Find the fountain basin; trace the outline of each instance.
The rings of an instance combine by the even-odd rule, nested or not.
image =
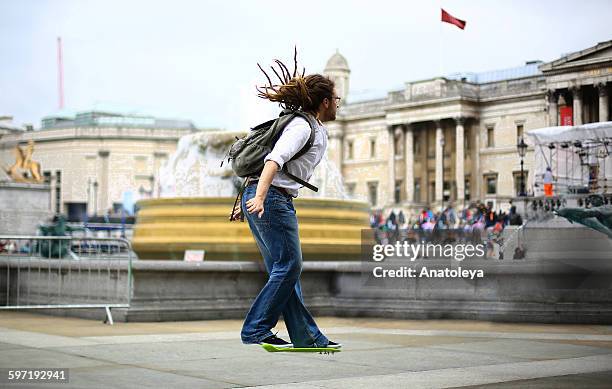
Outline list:
[[[228,220],[235,198],[231,197],[176,197],[142,200],[138,202],[139,210],[134,228],[132,246],[140,259],[169,260],[183,260],[185,250],[205,250],[205,260],[256,260],[262,258],[246,222],[229,222]],[[298,219],[303,260],[359,260],[361,245],[361,229],[369,229],[369,204],[360,201],[317,198],[298,198],[294,202]]]

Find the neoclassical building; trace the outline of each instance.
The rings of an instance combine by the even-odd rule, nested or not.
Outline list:
[[[103,215],[110,209],[119,211],[127,193],[135,198],[157,196],[158,192],[156,185],[159,168],[176,149],[179,137],[198,131],[191,121],[161,119],[149,116],[129,115],[100,111],[87,111],[69,115],[55,115],[43,118],[41,129],[26,128],[19,130],[15,128],[0,134],[0,165],[8,166],[16,161],[13,152],[15,146],[33,140],[35,144],[33,159],[41,163],[44,179],[51,187],[51,202],[48,207],[53,213],[65,213],[73,220],[83,219],[85,213]]]
[[[461,207],[474,199],[492,203],[496,208],[507,206],[510,199],[516,196],[521,185],[520,160],[517,151],[517,142],[527,131],[562,124],[577,124],[610,120],[611,102],[609,98],[612,78],[612,41],[607,41],[548,63],[533,61],[517,68],[481,73],[467,73],[405,83],[404,89],[391,91],[381,98],[358,101],[349,94],[350,69],[347,60],[337,51],[327,62],[325,73],[335,80],[339,95],[344,99],[336,121],[329,124],[329,157],[339,169],[349,196],[369,201],[373,209],[401,208],[410,211],[427,206],[439,207],[450,201]],[[0,164],[5,167],[14,163],[13,147],[35,140],[34,159],[41,163],[44,176],[52,188],[50,209],[78,219],[86,212],[92,214],[120,208],[127,192],[145,197],[157,195],[156,180],[159,168],[176,149],[179,137],[198,131],[190,121],[160,119],[148,116],[124,115],[103,111],[90,111],[69,115],[55,115],[43,119],[41,129],[17,128],[8,117],[0,117]],[[526,192],[532,192],[538,179],[534,174],[533,147],[529,147],[525,160]]]
[[[330,137],[330,156],[341,170],[347,192],[354,197],[369,201],[374,209],[404,208],[407,212],[427,206],[439,207],[451,200],[459,207],[475,200],[491,203],[497,208],[506,206],[511,198],[516,196],[521,185],[520,160],[517,150],[517,142],[527,132],[534,129],[565,124],[579,124],[610,120],[610,93],[612,77],[612,41],[607,41],[548,63],[533,60],[521,67],[483,73],[467,73],[405,83],[404,89],[389,91],[386,97],[364,101],[353,101],[348,89],[350,72],[347,60],[338,52],[329,59],[324,73],[336,81],[339,94],[349,100],[339,110],[337,120],[328,126]],[[524,175],[528,194],[534,189],[533,147],[529,147],[525,159]]]

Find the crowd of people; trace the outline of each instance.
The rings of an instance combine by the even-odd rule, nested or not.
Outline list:
[[[491,205],[486,206],[478,201],[458,212],[451,203],[442,211],[435,212],[430,208],[425,208],[409,220],[401,209],[398,213],[392,211],[385,217],[381,211],[370,214],[370,226],[376,230],[376,239],[378,243],[393,243],[399,241],[416,241],[429,240],[436,235],[436,232],[446,232],[443,239],[462,240],[470,239],[474,237],[479,239],[488,235],[488,239],[493,239],[501,233],[507,225],[514,225],[519,226],[523,224],[523,219],[517,211],[516,206],[512,205],[507,213],[500,210],[495,212]]]

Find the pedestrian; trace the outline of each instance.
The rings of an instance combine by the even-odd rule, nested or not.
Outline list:
[[[377,217],[377,223],[379,227],[384,224],[384,219],[382,213],[383,212],[378,212]]]
[[[305,146],[311,135],[311,128],[308,121],[298,115],[286,127],[270,152],[264,159],[264,167],[258,177],[249,177],[237,211],[245,216],[263,258],[269,276],[267,282],[254,301],[245,319],[241,333],[242,342],[246,344],[268,343],[278,347],[328,347],[341,348],[340,344],[330,341],[319,329],[313,317],[304,304],[300,281],[302,269],[302,255],[296,213],[293,202],[301,185],[287,176],[281,168]],[[258,88],[260,97],[280,104],[284,109],[299,110],[311,116],[316,125],[314,142],[307,152],[287,164],[287,169],[294,175],[305,181],[310,179],[316,166],[320,163],[326,151],[328,134],[323,122],[335,121],[337,106],[340,99],[336,94],[334,82],[327,77],[317,74],[302,76],[295,74],[286,78],[283,85]],[[279,338],[272,331],[282,314],[291,342]]]
[[[373,214],[370,214],[370,224],[371,228],[377,228],[378,226],[378,222],[377,217],[375,213],[371,213]]]
[[[511,215],[509,219],[509,224],[515,226],[519,226],[523,224],[522,217],[518,213],[516,208],[517,207],[513,205],[510,210]]]
[[[390,242],[395,242],[397,241],[399,237],[398,231],[397,217],[394,211],[392,210],[388,218],[386,223]]]
[[[494,210],[493,209],[491,204],[486,211],[485,216],[485,228],[488,228],[494,226],[497,221],[496,215]]]
[[[395,212],[392,209],[387,219],[387,223],[390,223],[391,225],[395,225],[397,224],[397,220]]]
[[[544,193],[546,197],[552,197],[553,195],[553,180],[554,178],[550,166],[548,166],[543,176]]]
[[[405,223],[406,223],[406,218],[403,212],[403,210],[400,210],[398,216],[398,222],[399,226],[403,228]]]

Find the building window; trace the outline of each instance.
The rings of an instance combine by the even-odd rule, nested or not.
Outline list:
[[[348,141],[347,144],[347,158],[348,160],[352,160],[353,158],[353,141]]]
[[[492,148],[495,147],[494,130],[494,128],[492,127],[487,127],[487,146],[488,148]]]
[[[369,182],[367,183],[368,189],[368,198],[371,205],[371,206],[375,207],[377,204],[377,199],[378,183],[379,182],[375,181],[373,182]]]
[[[375,158],[376,156],[376,141],[375,139],[371,139],[370,142],[370,158]]]
[[[520,171],[517,171],[513,172],[513,178],[515,195],[519,196],[521,193],[521,173]],[[528,170],[524,170],[523,175],[523,177],[525,184],[524,190],[527,191],[528,174]]]
[[[414,202],[420,202],[421,200],[421,187],[420,178],[416,178],[414,181]]]
[[[414,149],[414,155],[420,156],[422,151],[421,151],[422,149],[420,139],[421,137],[415,134],[414,137],[413,145]]]
[[[348,197],[352,199],[353,198],[354,198],[355,193],[356,183],[345,183],[345,190]]]
[[[469,156],[470,151],[471,147],[471,139],[470,134],[468,129],[465,129],[464,136],[464,152],[466,156]]]
[[[470,177],[468,176],[465,177],[464,186],[464,197],[466,201],[469,201],[471,197],[470,196]]]
[[[522,124],[517,124],[516,128],[517,132],[517,145],[520,141],[520,139],[522,139],[524,135],[524,125]]]
[[[394,203],[398,204],[399,203],[401,202],[401,190],[403,181],[402,180],[398,180],[395,182],[394,195]]]
[[[451,193],[451,183],[448,181],[444,181],[443,184],[443,201],[447,202],[450,201]]]
[[[484,178],[485,182],[486,194],[491,195],[497,194],[497,174],[493,174],[489,175],[485,175]]]
[[[51,181],[51,172],[49,171],[45,171],[43,172],[44,184],[50,185]]]

